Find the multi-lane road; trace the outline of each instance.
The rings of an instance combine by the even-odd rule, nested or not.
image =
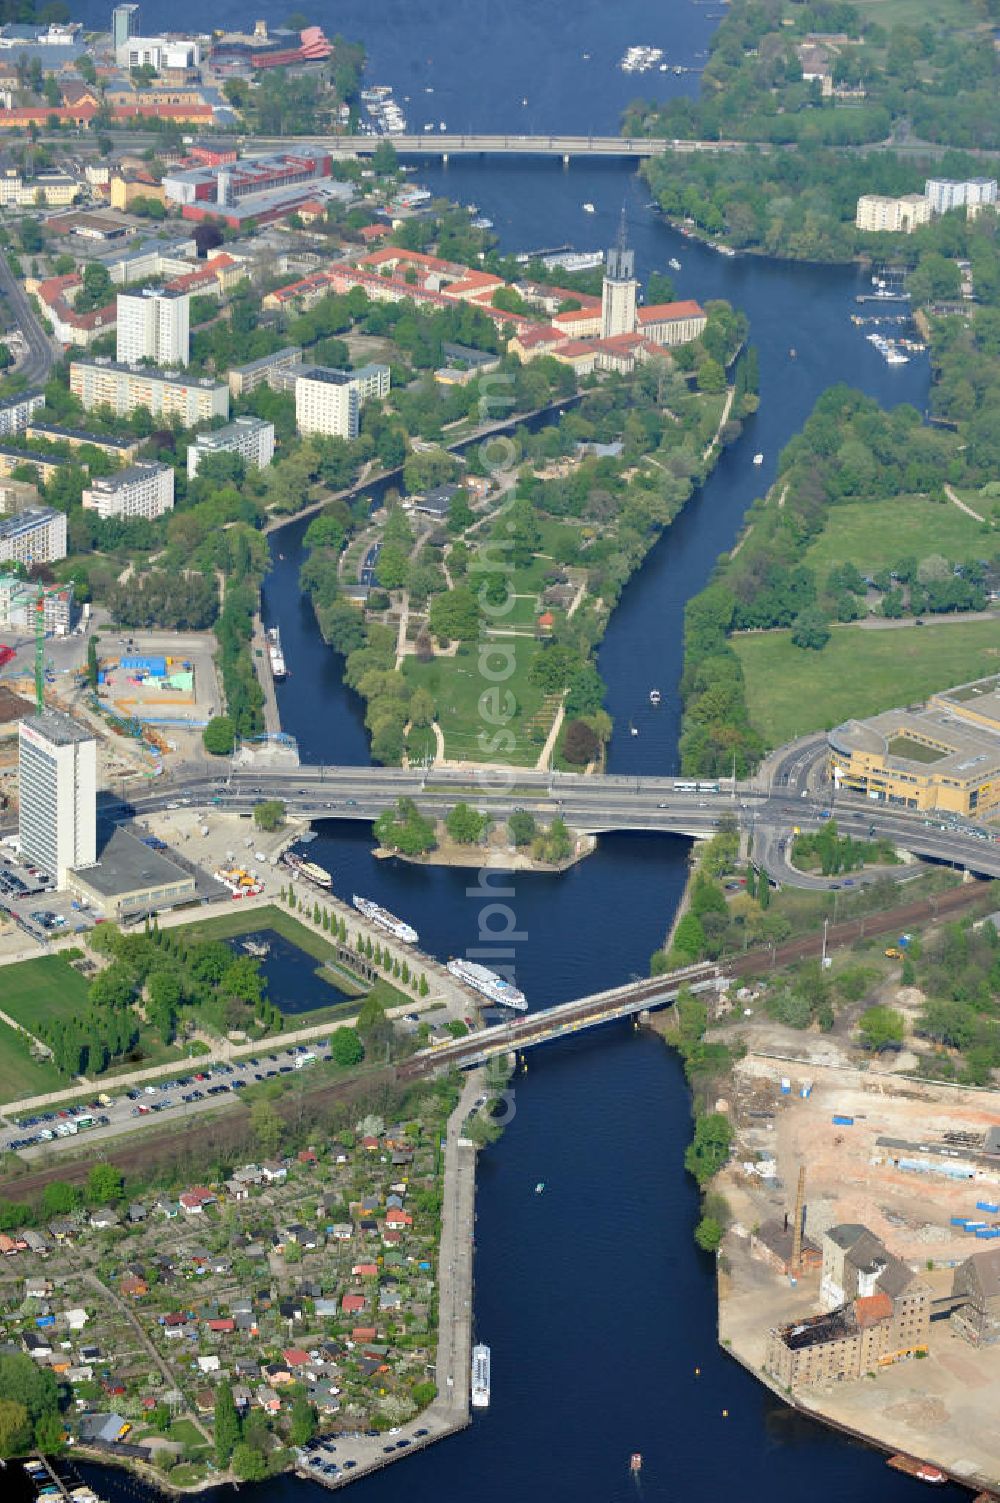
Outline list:
[[[0,253],[0,290],[23,336],[27,350],[27,357],[17,366],[17,373],[25,378],[30,388],[44,382],[51,367],[60,354],[58,348],[47,336],[20,282],[14,276],[4,256]]]
[[[137,814],[182,804],[247,814],[260,799],[280,798],[292,815],[309,820],[337,819],[371,821],[401,797],[412,798],[424,812],[441,817],[459,802],[469,802],[501,821],[520,808],[548,818],[560,814],[572,827],[586,832],[659,831],[695,837],[711,833],[723,818],[732,818],[750,837],[755,860],[779,880],[805,886],[828,885],[827,880],[792,871],[786,856],[794,828],[815,829],[833,814],[844,832],[863,838],[884,837],[916,855],[991,876],[1000,876],[1000,841],[994,833],[969,822],[845,796],[826,781],[822,738],[813,738],[772,756],[763,776],[746,783],[666,777],[591,776],[519,770],[408,769],[369,767],[305,766],[283,771],[241,770],[217,777],[204,765],[181,773],[127,806]],[[114,800],[108,812],[126,812]]]

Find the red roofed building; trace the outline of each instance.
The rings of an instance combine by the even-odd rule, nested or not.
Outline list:
[[[857,1298],[854,1303],[855,1315],[859,1329],[870,1329],[882,1321],[891,1319],[893,1312],[893,1304],[890,1296],[882,1291],[869,1296]]]
[[[699,337],[707,324],[707,317],[701,306],[694,300],[638,307],[636,314],[637,330],[658,345],[676,345],[689,342]]]
[[[308,1365],[312,1359],[310,1357],[308,1352],[300,1348],[289,1348],[282,1351],[283,1362],[290,1368]]]
[[[378,1271],[378,1266],[374,1263],[360,1263],[352,1266],[352,1274],[357,1277],[377,1277]]]
[[[585,307],[554,314],[551,321],[553,327],[562,331],[568,336],[576,339],[596,336],[600,334],[602,326],[602,312],[599,304],[595,307]]]
[[[251,54],[251,65],[257,69],[267,69],[314,62],[323,62],[331,56],[334,50],[332,45],[326,38],[321,28],[316,26],[309,26],[300,32],[300,44],[298,48],[257,52]]]
[[[76,313],[73,305],[83,285],[81,273],[71,273],[63,276],[49,278],[28,288],[38,299],[51,323],[54,337],[62,344],[86,347],[102,336],[116,328],[117,306],[114,301],[104,307],[80,314]]]
[[[346,1313],[361,1313],[367,1306],[367,1301],[365,1296],[355,1293],[348,1293],[343,1296],[342,1301],[342,1310]]]
[[[374,1341],[376,1337],[377,1332],[375,1327],[355,1327],[352,1332],[352,1339],[356,1342]]]
[[[208,1329],[217,1334],[232,1334],[235,1330],[235,1321],[232,1317],[210,1319],[207,1323]]]
[[[216,1198],[212,1192],[204,1187],[195,1187],[190,1190],[182,1193],[178,1198],[182,1210],[188,1215],[199,1214],[203,1212],[206,1205],[214,1203]]]
[[[400,1228],[413,1226],[413,1219],[410,1214],[402,1210],[395,1208],[390,1208],[386,1214],[385,1220],[387,1226]]]
[[[27,107],[0,111],[0,129],[24,130],[33,124],[43,128],[54,118],[61,124],[67,124],[82,128],[89,128],[98,111],[97,105],[85,98],[79,104],[54,107]]]
[[[389,233],[390,227],[387,223],[375,223],[361,227],[358,233],[363,241],[367,244],[370,244],[385,237]]]
[[[115,121],[137,118],[155,118],[184,123],[209,126],[213,123],[214,113],[211,106],[205,103],[173,104],[160,103],[152,104],[131,103],[116,106],[112,111],[112,116]]]

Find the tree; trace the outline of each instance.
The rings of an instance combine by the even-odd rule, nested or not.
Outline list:
[[[235,1448],[242,1438],[242,1427],[234,1400],[231,1383],[223,1382],[216,1392],[214,1411],[214,1427],[216,1463],[221,1468],[225,1468],[228,1464]]]
[[[694,1233],[696,1244],[703,1250],[709,1252],[717,1251],[723,1236],[723,1226],[713,1217],[705,1215],[699,1220]]]
[[[99,1204],[120,1199],[124,1194],[122,1174],[112,1164],[98,1163],[91,1168],[88,1177],[86,1191],[87,1200],[92,1204]]]
[[[867,1009],[862,1015],[859,1021],[859,1031],[865,1047],[875,1052],[901,1047],[905,1034],[905,1020],[902,1014],[888,1006],[878,1005]]]
[[[384,1002],[374,987],[363,1003],[359,1011],[356,1024],[356,1033],[366,1050],[383,1051],[392,1040],[394,1031],[392,1020],[388,1017]]]
[[[266,1459],[262,1451],[241,1441],[233,1450],[232,1459],[232,1468],[238,1478],[245,1481],[260,1481],[266,1478],[268,1471]]]
[[[254,805],[253,814],[255,824],[259,830],[272,833],[283,825],[286,811],[284,802],[279,799],[271,799],[258,802]]]
[[[508,819],[508,831],[511,839],[515,846],[523,846],[530,845],[536,834],[537,827],[535,818],[530,812],[523,810],[516,810]]]
[[[585,720],[577,719],[569,722],[566,728],[563,744],[563,754],[568,761],[577,766],[585,766],[596,758],[600,750],[600,740],[589,724]]]
[[[33,1429],[27,1408],[24,1404],[12,1399],[2,1398],[0,1402],[0,1457],[7,1458],[24,1453],[32,1445]]]
[[[431,603],[429,614],[429,624],[431,632],[440,639],[455,639],[461,641],[474,640],[478,637],[481,613],[479,604],[473,592],[468,586],[461,585],[450,591],[435,596]]]
[[[233,719],[228,715],[219,715],[210,719],[203,732],[203,743],[206,749],[211,755],[222,756],[231,755],[235,745],[236,729]]]
[[[66,1216],[79,1205],[79,1192],[75,1186],[62,1181],[52,1181],[45,1186],[42,1198],[42,1207],[46,1216]]]
[[[820,611],[810,608],[801,612],[794,620],[791,632],[791,640],[794,645],[802,649],[818,651],[824,648],[830,637],[830,630],[825,618]]]
[[[707,393],[720,393],[725,390],[726,382],[725,371],[723,367],[717,360],[710,358],[704,360],[698,371],[698,385],[700,390]]]
[[[0,1357],[0,1400],[10,1400],[24,1407],[37,1433],[37,1428],[47,1415],[58,1415],[59,1390],[54,1374],[47,1369],[39,1368],[33,1359],[22,1353],[11,1353]]]
[[[251,1123],[255,1137],[262,1151],[272,1156],[278,1149],[284,1130],[284,1122],[270,1101],[262,1098],[255,1101],[251,1109]]]
[[[449,835],[460,844],[474,844],[482,840],[490,824],[489,816],[460,801],[448,814],[445,822]]]
[[[316,1412],[313,1405],[302,1394],[293,1400],[289,1436],[292,1446],[302,1446],[312,1439],[317,1429]]]
[[[331,1040],[331,1053],[336,1064],[342,1068],[350,1068],[360,1063],[364,1057],[364,1046],[355,1028],[341,1027],[333,1032]]]
[[[720,1112],[697,1117],[694,1138],[685,1153],[685,1167],[701,1186],[706,1184],[727,1161],[733,1134],[729,1119]]]

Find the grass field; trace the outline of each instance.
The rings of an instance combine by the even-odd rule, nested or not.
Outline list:
[[[855,626],[834,628],[828,645],[819,653],[795,648],[786,631],[734,636],[731,640],[744,668],[751,719],[773,747],[811,731],[831,727],[850,717],[864,717],[893,707],[923,700],[933,691],[1000,670],[1000,629],[995,621],[956,622],[888,630],[871,630]]]
[[[8,1025],[0,1022],[0,1102],[7,1102],[60,1089],[68,1083],[52,1064],[37,1062],[32,1058],[27,1040]],[[15,967],[5,967],[9,971]]]
[[[995,545],[976,521],[951,504],[936,503],[920,497],[904,496],[873,503],[849,503],[829,508],[827,526],[806,553],[804,563],[815,571],[821,584],[828,571],[837,563],[852,562],[865,574],[891,566],[904,555],[914,555],[920,559],[936,553],[955,561],[992,554]]]
[[[61,955],[50,955],[4,967],[0,975],[0,1008],[30,1031],[35,1032],[40,1024],[75,1014],[85,1008],[88,986],[86,979]]]
[[[887,29],[902,25],[920,26],[926,23],[943,26],[955,31],[971,30],[982,24],[982,18],[969,0],[856,0],[856,6],[864,18],[873,20]]]
[[[488,738],[496,737],[501,729],[507,729],[516,742],[512,750],[503,745],[502,759],[514,765],[534,766],[541,746],[531,739],[532,719],[542,709],[543,697],[541,689],[528,681],[528,672],[535,650],[534,639],[510,638],[495,645],[511,652],[515,671],[499,684],[486,677],[480,669],[478,649],[449,658],[439,658],[428,664],[419,664],[414,657],[404,661],[404,673],[413,684],[426,686],[435,698],[437,718],[445,737],[445,754],[449,759],[490,760],[490,754],[481,747],[479,739],[481,732]],[[507,703],[504,696],[511,695],[517,708],[504,727],[498,727],[485,718],[480,709],[480,695],[497,691],[501,712]],[[499,672],[503,661],[498,657],[491,660],[491,671]]]

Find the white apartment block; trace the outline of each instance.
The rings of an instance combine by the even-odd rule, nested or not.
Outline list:
[[[38,587],[20,576],[0,574],[0,629],[19,631],[34,635],[37,614]],[[74,586],[71,582],[63,586],[46,589],[43,598],[44,629],[47,635],[66,636],[72,628],[74,609]]]
[[[46,507],[30,507],[0,520],[0,563],[16,562],[29,567],[33,564],[54,562],[67,557],[67,522],[65,513]]]
[[[189,294],[153,289],[144,289],[134,293],[122,292],[117,295],[117,325],[116,356],[118,361],[127,364],[135,364],[149,359],[160,366],[186,366],[189,360],[189,333],[190,299]]]
[[[44,405],[45,399],[43,392],[34,391],[21,393],[0,401],[0,436],[18,433],[26,429],[36,411]]]
[[[262,469],[269,466],[273,459],[275,443],[275,429],[271,422],[251,416],[240,416],[224,427],[197,435],[187,452],[187,474],[189,479],[196,477],[200,462],[207,455],[224,452],[237,453],[247,465]]]
[[[858,199],[856,214],[856,228],[868,232],[897,232],[910,233],[920,225],[929,223],[931,215],[931,204],[925,195],[909,194],[896,198],[879,195],[863,195]]]
[[[139,517],[155,520],[174,507],[174,469],[164,464],[132,465],[108,476],[94,478],[90,487],[84,490],[81,497],[83,508],[96,511],[101,519],[118,518],[127,519]]]
[[[60,889],[65,888],[71,868],[93,865],[97,858],[96,821],[96,782],[97,760],[95,735],[63,712],[47,709],[19,722],[19,828],[21,857],[53,878]]]
[[[156,72],[197,67],[200,62],[200,48],[196,41],[172,39],[164,36],[146,37],[130,36],[114,49],[117,66],[130,69],[146,66],[152,67]]]
[[[107,404],[117,415],[125,415],[140,407],[146,407],[153,416],[177,416],[185,427],[191,427],[219,416],[229,419],[229,390],[227,385],[204,378],[193,379],[159,370],[131,366],[98,357],[71,362],[69,388],[87,410]]]
[[[278,373],[301,363],[302,349],[297,346],[291,346],[243,365],[229,368],[228,375],[230,393],[234,398],[251,392],[265,384],[272,386]]]
[[[356,438],[359,430],[360,409],[368,399],[387,396],[390,386],[389,366],[373,364],[349,372],[318,366],[307,366],[295,378],[296,423],[299,433],[341,437],[349,440]]]
[[[79,186],[74,178],[65,173],[55,171],[39,174],[35,177],[25,179],[17,169],[9,169],[0,175],[0,207],[68,206],[75,202],[79,193]]]
[[[966,180],[932,179],[925,182],[925,194],[933,214],[942,214],[957,208],[979,207],[997,204],[998,184],[996,178],[981,178]]]

